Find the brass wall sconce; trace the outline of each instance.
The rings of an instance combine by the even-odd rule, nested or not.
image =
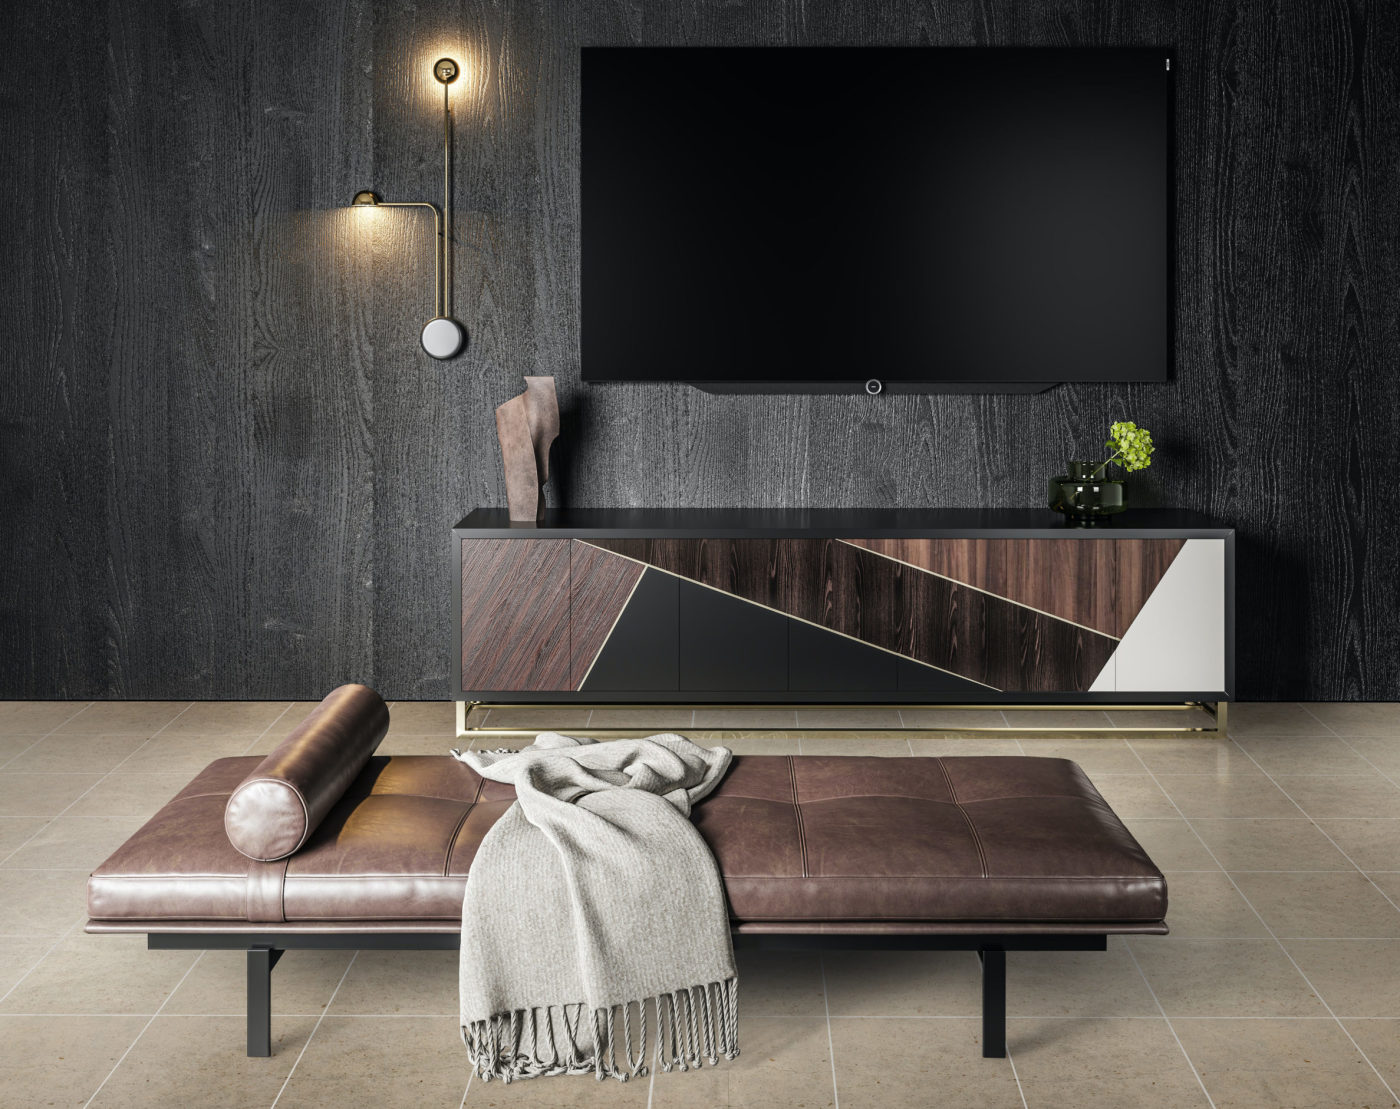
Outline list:
[[[383,201],[374,191],[364,190],[356,193],[352,202],[353,207],[426,208],[434,213],[436,235],[434,316],[424,325],[421,335],[422,348],[431,356],[438,359],[452,358],[464,348],[466,336],[463,326],[451,316],[452,269],[451,262],[451,121],[449,87],[459,76],[460,68],[454,60],[442,57],[433,66],[434,77],[443,86],[444,131],[444,173],[443,177],[444,197],[442,208],[430,202],[409,202]]]

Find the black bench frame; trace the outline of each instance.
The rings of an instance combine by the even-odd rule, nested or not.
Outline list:
[[[907,934],[735,933],[735,950],[976,950],[982,965],[982,1055],[986,1058],[1006,1057],[1006,952],[1034,950],[1071,951],[1105,951],[1108,933],[1052,934]],[[168,932],[147,934],[149,950],[245,950],[247,963],[247,1056],[271,1056],[271,972],[284,952],[295,949],[357,950],[459,950],[460,933],[388,932],[268,932],[264,933]]]

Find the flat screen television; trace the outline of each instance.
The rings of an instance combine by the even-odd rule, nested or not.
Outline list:
[[[714,391],[875,391],[1036,391],[1064,381],[1165,381],[1172,353],[1173,123],[1171,56],[1166,48],[630,48],[582,49],[581,114],[581,360],[585,382],[683,380]]]

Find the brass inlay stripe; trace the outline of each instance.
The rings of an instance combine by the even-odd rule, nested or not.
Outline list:
[[[599,547],[585,538],[577,541],[659,572],[715,592],[738,601],[749,604],[832,634],[837,635],[870,648],[890,654],[897,658],[925,667],[997,692],[1006,692],[999,688],[913,657],[881,646],[793,614],[730,592],[642,560],[633,558],[605,547]]]
[[[834,540],[848,546],[897,563],[968,589],[978,592],[1009,604],[1017,606],[1102,637],[1121,642],[1121,638],[1055,614],[977,586],[871,548],[851,540],[838,538]]]

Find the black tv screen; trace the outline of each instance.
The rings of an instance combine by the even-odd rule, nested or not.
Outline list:
[[[1164,48],[584,48],[581,55],[581,371],[586,382],[686,380],[712,388],[858,389],[873,378],[894,389],[1034,389],[1065,381],[1161,381],[1168,375],[1172,344],[1172,109],[1170,53]]]

